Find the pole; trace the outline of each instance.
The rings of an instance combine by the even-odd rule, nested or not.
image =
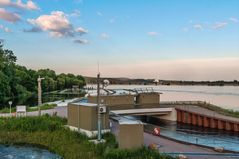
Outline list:
[[[10,111],[10,118],[12,115],[11,110],[12,102],[13,101],[9,101]]]
[[[38,82],[38,116],[41,116],[41,112],[40,107],[42,104],[42,93],[41,84],[41,80],[40,75],[37,80]]]
[[[97,101],[98,115],[98,141],[101,141],[101,121],[100,106],[100,73],[98,73],[97,76]]]

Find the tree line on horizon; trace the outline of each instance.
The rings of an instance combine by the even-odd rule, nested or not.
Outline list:
[[[43,69],[37,70],[28,69],[24,66],[19,66],[21,65],[16,64],[17,59],[12,50],[4,49],[2,43],[0,43],[0,106],[6,103],[6,102],[15,98],[24,97],[33,95],[37,93],[37,78],[40,76],[46,78],[42,82],[42,88],[43,92],[48,92],[70,88],[74,85],[81,87],[85,86],[85,81],[84,77],[80,75],[68,74],[64,74],[64,73],[57,75],[54,70],[47,69]]]

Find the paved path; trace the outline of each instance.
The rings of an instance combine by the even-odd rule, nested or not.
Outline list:
[[[157,144],[161,146],[159,149],[160,152],[169,153],[177,153],[175,152],[184,153],[191,153],[206,154],[210,154],[212,155],[198,156],[191,156],[187,155],[188,158],[191,159],[220,159],[235,158],[239,159],[239,156],[235,157],[221,156],[224,154],[222,153],[218,153],[210,149],[201,147],[194,145],[189,145],[177,142],[157,136],[154,136],[150,134],[146,133],[144,133],[144,142],[146,146],[153,143]]]

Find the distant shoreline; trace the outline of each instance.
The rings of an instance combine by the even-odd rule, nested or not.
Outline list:
[[[239,81],[235,80],[231,81],[222,81],[224,80],[216,81],[188,81],[170,80],[160,80],[156,81],[153,79],[139,79],[121,78],[108,78],[104,77],[101,79],[107,79],[113,85],[115,84],[120,85],[170,85],[189,86],[239,86]],[[85,77],[87,85],[88,84],[95,84],[97,83],[97,79],[94,77]]]

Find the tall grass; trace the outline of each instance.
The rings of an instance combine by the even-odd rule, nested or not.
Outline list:
[[[137,159],[135,158],[140,159],[173,159],[173,157],[159,154],[157,151],[153,150],[149,150],[145,147],[140,148],[142,149],[127,150],[113,149],[109,151],[109,152],[104,155],[104,159]]]

